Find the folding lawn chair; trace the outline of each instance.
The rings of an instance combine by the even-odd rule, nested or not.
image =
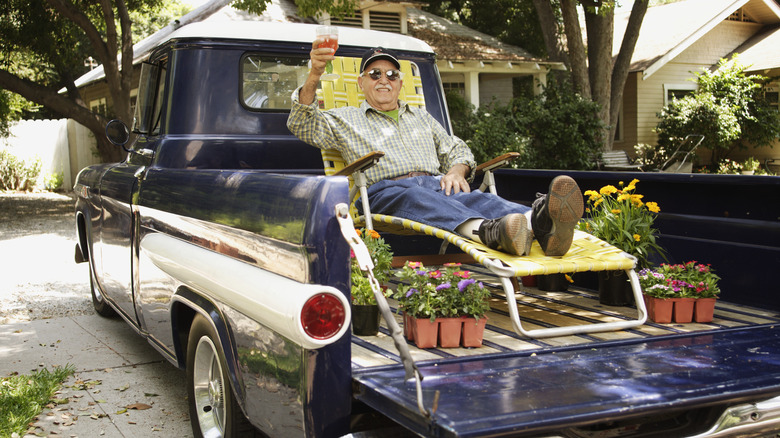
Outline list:
[[[451,232],[404,218],[370,213],[366,192],[367,180],[363,171],[379,161],[384,154],[376,151],[347,166],[337,150],[322,150],[326,175],[339,175],[351,177],[350,199],[354,201],[360,195],[365,214],[360,217],[352,201],[350,208],[350,214],[356,224],[361,224],[370,229],[375,227],[384,232],[406,234],[415,233],[433,236],[456,246],[499,277],[506,296],[508,307],[515,331],[529,337],[548,337],[629,329],[644,324],[647,316],[637,276],[634,270],[636,262],[635,258],[587,233],[576,231],[572,246],[568,253],[561,257],[546,257],[538,243],[534,241],[529,256],[515,256],[491,249],[481,244]],[[636,319],[526,330],[523,326],[519,316],[515,293],[516,278],[521,276],[584,272],[623,269],[628,275],[632,288],[638,314]],[[357,84],[360,58],[336,57],[333,70],[341,76],[336,81],[322,81],[322,90],[317,92],[321,107],[327,109],[349,105],[358,107],[364,98]],[[401,60],[401,70],[404,74],[404,84],[400,98],[413,106],[424,107],[424,98],[419,74],[415,66],[408,60]],[[492,170],[503,165],[519,154],[508,154],[481,165],[474,170],[484,174],[481,190],[496,193]]]

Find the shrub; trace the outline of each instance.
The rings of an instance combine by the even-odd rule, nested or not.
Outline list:
[[[712,72],[706,69],[696,75],[698,90],[693,94],[678,100],[674,100],[658,114],[660,121],[656,127],[659,146],[670,148],[682,141],[687,134],[705,134],[701,146],[712,150],[712,165],[714,166],[735,149],[747,149],[746,144],[752,144],[754,148],[771,145],[772,141],[780,137],[780,114],[769,105],[762,92],[761,85],[767,78],[759,75],[745,75],[745,68],[734,57],[732,62],[720,59],[717,71]]]
[[[597,115],[598,105],[571,92],[570,88],[551,80],[543,94],[537,96],[516,98],[508,104],[493,103],[476,110],[456,93],[447,94],[448,105],[455,134],[468,143],[478,163],[483,162],[510,151],[521,152],[521,157],[513,163],[513,167],[560,169],[592,169],[601,150],[601,143],[598,138],[602,125]]]
[[[9,190],[28,191],[33,189],[42,167],[41,159],[37,158],[28,161],[20,159],[15,155],[6,149],[0,147],[0,190]]]

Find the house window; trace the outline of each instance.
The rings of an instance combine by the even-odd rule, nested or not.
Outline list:
[[[780,83],[776,82],[767,84],[764,88],[764,92],[765,98],[771,107],[776,110],[780,110],[779,106],[780,88]]]
[[[697,85],[693,83],[687,84],[664,84],[664,107],[670,103],[675,99],[680,99],[692,93],[697,89]]]
[[[445,94],[452,92],[459,94],[461,97],[465,98],[465,83],[461,82],[444,82],[442,83]]]
[[[94,113],[102,115],[107,117],[107,107],[106,98],[99,98],[101,99],[91,100],[90,103],[90,110]]]

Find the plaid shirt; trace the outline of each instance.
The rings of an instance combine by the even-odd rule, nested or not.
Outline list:
[[[473,169],[476,164],[472,153],[466,143],[457,137],[448,134],[438,122],[425,110],[409,107],[404,101],[399,101],[398,121],[377,111],[364,101],[359,108],[348,106],[320,112],[316,101],[309,105],[298,103],[298,90],[293,95],[293,105],[287,124],[290,131],[303,141],[318,148],[339,150],[348,165],[371,151],[382,151],[386,154],[378,164],[365,171],[369,184],[417,171],[438,175],[445,174],[454,164],[463,163]]]

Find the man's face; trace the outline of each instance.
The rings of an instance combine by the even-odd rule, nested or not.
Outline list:
[[[397,70],[394,64],[384,59],[380,59],[369,64],[365,69],[364,73],[376,69],[381,70],[382,74],[380,78],[375,80],[365,74],[358,78],[358,83],[365,96],[367,102],[376,109],[384,111],[390,111],[398,108],[398,98],[402,85],[402,81],[400,78],[394,81],[387,80],[386,73],[389,70]]]

